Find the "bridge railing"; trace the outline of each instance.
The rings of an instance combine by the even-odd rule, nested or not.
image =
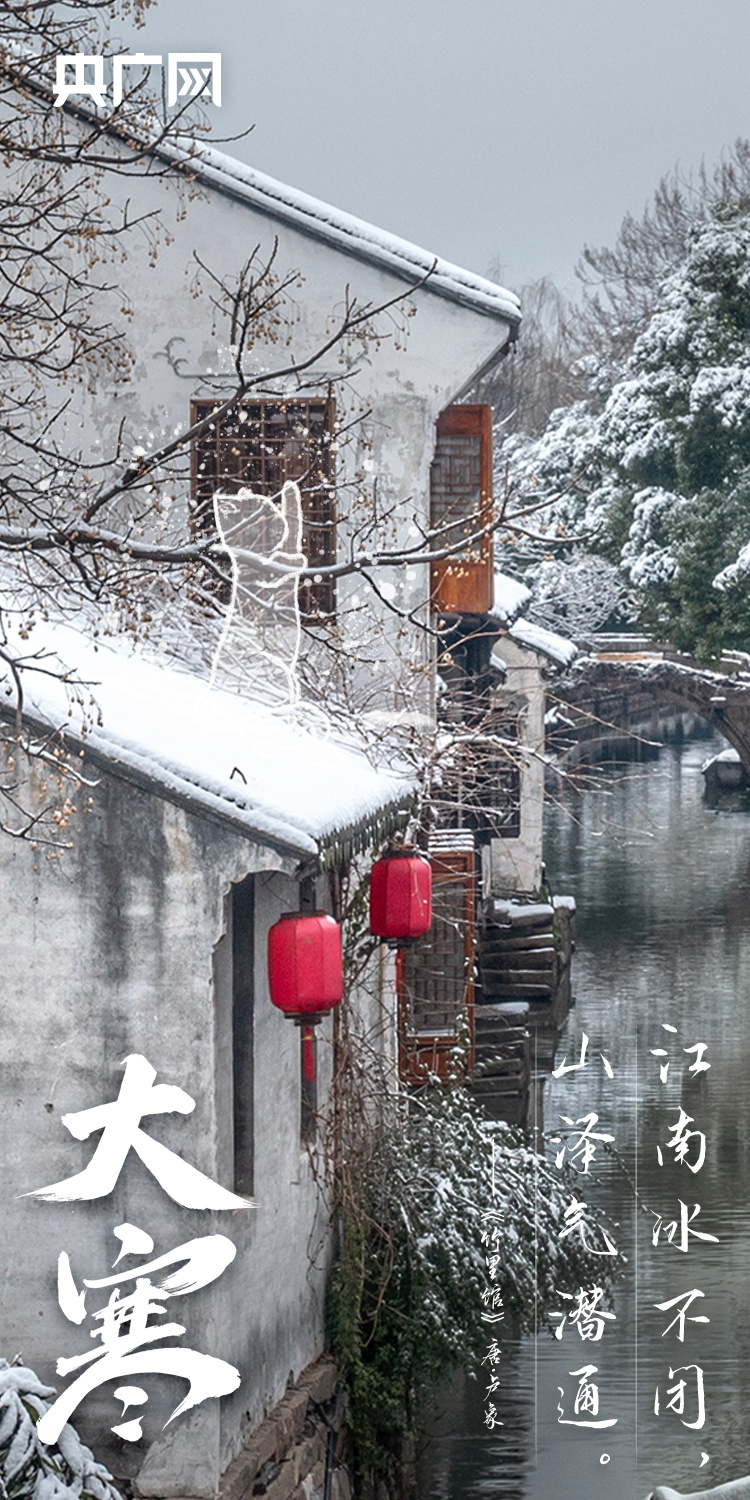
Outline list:
[[[666,1486],[659,1486],[650,1493],[646,1500],[750,1500],[750,1475],[709,1489],[703,1489],[697,1492],[692,1491],[688,1494],[684,1494]]]
[[[691,654],[678,651],[668,642],[661,642],[643,634],[607,633],[599,633],[576,641],[580,654],[594,656],[600,659],[632,659],[650,660],[659,659],[676,662],[688,666],[722,672],[731,675],[735,673],[750,673],[750,652],[724,650],[719,661],[704,664]]]

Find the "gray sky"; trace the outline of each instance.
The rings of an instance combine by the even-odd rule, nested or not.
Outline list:
[[[750,4],[745,0],[526,0],[268,0],[156,0],[145,30],[136,36],[139,50],[222,51],[224,105],[215,114],[219,134],[230,134],[255,125],[250,138],[225,148],[260,169],[481,273],[498,259],[505,283],[513,286],[545,273],[568,285],[582,244],[610,242],[626,210],[640,213],[662,173],[678,162],[685,168],[713,158],[739,135],[750,135]]]

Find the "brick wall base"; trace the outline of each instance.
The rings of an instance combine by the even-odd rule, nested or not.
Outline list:
[[[290,1385],[281,1401],[256,1430],[222,1477],[219,1500],[252,1500],[263,1495],[266,1500],[323,1500],[327,1466],[330,1474],[330,1500],[351,1500],[352,1490],[348,1470],[342,1459],[346,1448],[344,1424],[345,1406],[343,1398],[336,1396],[338,1369],[330,1359],[321,1359],[307,1367],[296,1382]]]

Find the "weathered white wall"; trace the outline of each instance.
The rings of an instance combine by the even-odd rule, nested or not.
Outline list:
[[[279,913],[299,905],[289,863],[216,823],[194,816],[124,781],[101,774],[91,811],[72,820],[74,848],[57,862],[0,837],[0,868],[6,911],[0,934],[2,1055],[1,1128],[3,1276],[0,1297],[3,1354],[22,1357],[53,1385],[55,1359],[89,1349],[89,1323],[77,1329],[63,1317],[56,1299],[56,1257],[67,1249],[75,1278],[107,1275],[119,1249],[111,1228],[127,1220],[150,1232],[158,1255],[202,1233],[225,1232],[237,1247],[237,1258],[212,1287],[167,1304],[168,1313],[187,1326],[181,1344],[224,1358],[241,1369],[242,1385],[234,1398],[207,1402],[161,1433],[162,1424],[185,1392],[185,1382],[169,1377],[138,1377],[150,1394],[141,1444],[126,1444],[108,1433],[122,1415],[111,1384],[88,1397],[73,1419],[117,1474],[134,1474],[146,1455],[140,1482],[147,1495],[213,1495],[221,1472],[238,1447],[243,1426],[255,1425],[282,1394],[291,1370],[296,1373],[322,1349],[322,1263],[311,1267],[309,1256],[323,1238],[324,1216],[307,1153],[300,1149],[299,1032],[270,1005],[266,972],[266,932]],[[78,1143],[61,1124],[61,1115],[116,1098],[126,1055],[139,1051],[158,1069],[158,1081],[180,1085],[197,1101],[194,1114],[145,1119],[144,1128],[224,1186],[234,1186],[226,1140],[233,1102],[230,1060],[212,986],[212,957],[221,937],[229,884],[257,869],[255,932],[255,1196],[249,1209],[226,1213],[190,1212],[173,1203],[132,1152],[109,1199],[60,1205],[20,1196],[83,1169],[99,1137]],[[330,1066],[330,1019],[319,1048],[324,1079]],[[103,1295],[88,1293],[92,1311]]]
[[[94,409],[101,439],[114,436],[121,415],[143,433],[156,432],[160,413],[166,430],[187,416],[186,396],[215,389],[204,377],[229,368],[227,349],[229,330],[210,304],[211,283],[197,261],[222,278],[232,278],[256,247],[268,254],[278,240],[275,269],[281,275],[297,269],[304,279],[291,293],[293,318],[287,347],[282,338],[271,347],[262,340],[252,353],[248,367],[261,372],[291,356],[298,362],[323,344],[342,309],[347,288],[361,308],[404,296],[409,307],[409,284],[389,270],[371,265],[210,188],[188,203],[180,219],[180,188],[167,179],[131,179],[116,185],[112,201],[130,199],[130,215],[155,212],[174,239],[162,243],[152,264],[146,230],[134,230],[121,281],[132,302],[132,316],[126,325],[136,358],[133,380],[125,392],[102,383]],[[360,368],[350,384],[363,407],[377,403],[373,426],[381,429],[376,439],[390,450],[388,473],[393,482],[409,485],[416,459],[404,412],[421,405],[435,418],[470,376],[509,335],[503,321],[456,304],[424,287],[413,294],[414,316],[404,320],[398,306],[378,321],[383,341],[349,347],[350,366]],[[329,380],[346,373],[335,348],[321,359],[318,384],[326,392]],[[162,356],[170,339],[176,338],[173,355],[184,362],[180,379]]]
[[[163,228],[156,260],[151,255],[155,218],[131,232],[126,265],[113,269],[131,305],[131,317],[122,320],[119,295],[112,302],[114,321],[123,327],[135,357],[131,380],[123,386],[103,377],[90,398],[78,392],[71,407],[70,438],[97,462],[114,454],[122,422],[126,457],[136,444],[149,449],[188,425],[191,398],[226,395],[232,388],[229,358],[229,327],[210,303],[217,290],[198,263],[230,282],[257,245],[267,255],[278,240],[275,269],[281,275],[299,269],[304,281],[292,290],[289,342],[266,343],[261,332],[247,365],[258,373],[278,367],[292,356],[298,363],[322,345],[342,311],[347,288],[361,308],[403,296],[405,302],[377,320],[381,339],[355,340],[344,350],[333,349],[321,361],[314,386],[301,394],[334,395],[343,427],[352,427],[335,456],[339,515],[339,556],[345,555],[349,537],[375,508],[393,518],[380,539],[390,545],[414,545],[429,519],[429,468],[434,449],[436,418],[467,380],[509,336],[509,326],[497,318],[458,305],[424,287],[409,297],[409,284],[387,269],[371,265],[210,188],[187,202],[184,188],[167,179],[131,179],[114,187],[114,211],[130,199],[129,217],[156,214]],[[389,710],[432,712],[433,702],[430,637],[394,617],[359,578],[347,578],[338,584],[338,613],[346,634],[341,662],[349,655],[361,705]],[[419,566],[377,571],[397,605],[427,621],[428,568]],[[186,454],[183,481],[173,486],[177,515],[185,518],[189,465]],[[353,669],[353,659],[365,657],[374,664]],[[179,363],[179,374],[165,356],[168,348]]]
[[[265,976],[265,932],[281,911],[297,905],[292,866],[242,837],[104,774],[90,813],[74,820],[75,848],[58,862],[0,837],[0,868],[7,905],[0,929],[2,1056],[2,1228],[4,1276],[0,1292],[4,1352],[22,1356],[51,1381],[56,1357],[81,1351],[87,1336],[64,1319],[54,1296],[58,1252],[69,1250],[75,1277],[106,1275],[118,1249],[111,1228],[127,1219],[152,1233],[158,1254],[201,1233],[224,1231],[237,1243],[237,1259],[214,1286],[170,1306],[188,1327],[183,1343],[238,1363],[244,1382],[235,1399],[208,1403],[160,1435],[160,1425],[185,1391],[180,1381],[142,1377],[151,1394],[145,1428],[150,1442],[140,1486],[151,1495],[211,1495],[247,1424],[253,1426],[281,1395],[288,1377],[321,1351],[323,1274],[308,1258],[323,1236],[323,1212],[307,1156],[299,1146],[299,1035],[269,1004]],[[163,181],[130,179],[120,187],[133,217],[157,210],[173,237],[151,264],[147,229],[137,228],[120,278],[133,312],[125,327],[135,355],[133,379],[122,387],[103,375],[92,395],[78,391],[68,416],[69,438],[94,463],[114,455],[122,426],[126,457],[134,444],[149,448],[188,424],[191,398],[227,391],[206,378],[225,364],[226,324],[213,328],[209,281],[195,298],[196,256],[220,276],[232,276],[257,244],[268,251],[278,236],[277,268],[302,270],[292,348],[298,360],[319,345],[348,285],[363,305],[404,293],[404,282],[213,192],[189,202],[181,220],[178,190]],[[93,1144],[75,1142],[59,1116],[117,1097],[124,1057],[141,1051],[158,1070],[159,1080],[181,1085],[197,1100],[194,1115],[159,1118],[152,1133],[208,1174],[228,1184],[229,1159],[226,1015],[216,1008],[212,984],[214,949],[221,942],[229,884],[256,869],[256,1181],[253,1207],[230,1215],[199,1214],[176,1207],[131,1154],[111,1201],[60,1206],[18,1196],[83,1169]],[[507,326],[421,289],[402,349],[397,324],[384,323],[385,340],[351,351],[357,372],[338,401],[344,420],[369,412],[361,431],[336,457],[343,512],[339,538],[376,503],[393,513],[393,543],[416,540],[409,527],[427,525],[434,424],[439,412],[507,335]],[[358,684],[372,709],[423,711],[433,704],[429,638],[379,608],[357,579],[338,589],[342,616],[349,605],[344,650],[354,657],[368,640],[373,664]],[[135,1472],[141,1448],[102,1439],[121,1412],[108,1393],[90,1397],[75,1420],[118,1473]],[[405,608],[423,607],[428,592],[425,566],[392,571],[395,602]],[[335,354],[324,360],[318,390],[323,395],[340,369]],[[173,486],[176,512],[186,517],[188,481]],[[332,1027],[322,1027],[321,1068],[325,1066]],[[392,963],[386,959],[381,995],[392,991]],[[173,370],[163,353],[171,347],[184,364]],[[262,344],[254,353],[257,369],[269,363]],[[410,668],[405,682],[399,663],[402,652]]]
[[[515,839],[492,839],[490,849],[490,887],[494,896],[517,892],[538,894],[542,872],[544,769],[543,759],[544,741],[545,685],[542,673],[543,659],[536,653],[503,636],[495,649],[507,669],[506,684],[494,690],[494,704],[503,709],[511,707],[520,714],[520,739],[518,760],[521,772],[521,796],[520,837]]]

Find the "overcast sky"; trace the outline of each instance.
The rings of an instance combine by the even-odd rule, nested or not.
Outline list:
[[[224,103],[214,114],[221,135],[255,126],[251,135],[226,150],[279,178],[481,273],[498,261],[504,283],[514,286],[545,273],[568,285],[582,244],[610,242],[626,210],[640,213],[663,171],[712,160],[739,135],[750,135],[750,5],[747,0],[518,0],[169,0],[157,0],[136,45],[145,51],[222,51]]]

